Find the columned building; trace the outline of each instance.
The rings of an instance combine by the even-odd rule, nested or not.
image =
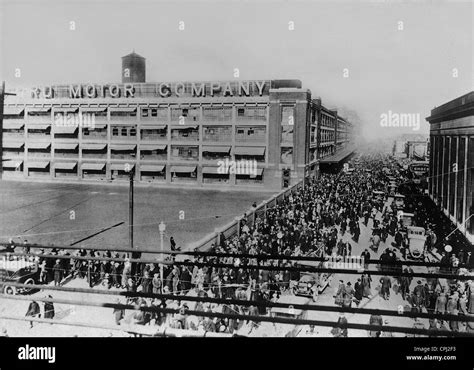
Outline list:
[[[474,206],[473,202],[474,196],[474,91],[464,95],[433,109],[430,116],[426,118],[430,125],[430,150],[429,154],[430,162],[429,195],[451,220],[466,236],[470,242],[474,244]]]

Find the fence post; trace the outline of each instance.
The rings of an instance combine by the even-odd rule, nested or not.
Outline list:
[[[241,218],[242,217],[239,216],[235,217],[235,218],[237,229],[237,236],[240,237],[240,222]]]
[[[218,228],[215,228],[214,233],[215,231],[216,237],[215,236],[216,241],[216,246],[219,246],[221,242],[221,234]]]

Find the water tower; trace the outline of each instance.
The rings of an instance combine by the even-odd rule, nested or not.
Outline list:
[[[134,52],[122,57],[122,83],[144,83],[146,79],[146,59]]]

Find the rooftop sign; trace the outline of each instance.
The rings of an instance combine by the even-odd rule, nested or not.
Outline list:
[[[130,98],[153,97],[163,98],[172,97],[208,97],[257,96],[269,95],[270,81],[228,81],[226,82],[205,82],[141,83],[109,84],[82,84],[58,85],[39,87],[35,87],[27,89],[16,89],[17,96],[21,98],[38,99],[78,99],[111,98]]]

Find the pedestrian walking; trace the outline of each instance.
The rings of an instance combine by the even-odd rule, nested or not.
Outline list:
[[[25,316],[28,317],[39,318],[41,317],[40,308],[39,304],[36,301],[32,301],[29,305]],[[33,321],[30,321],[30,328],[33,328]]]

